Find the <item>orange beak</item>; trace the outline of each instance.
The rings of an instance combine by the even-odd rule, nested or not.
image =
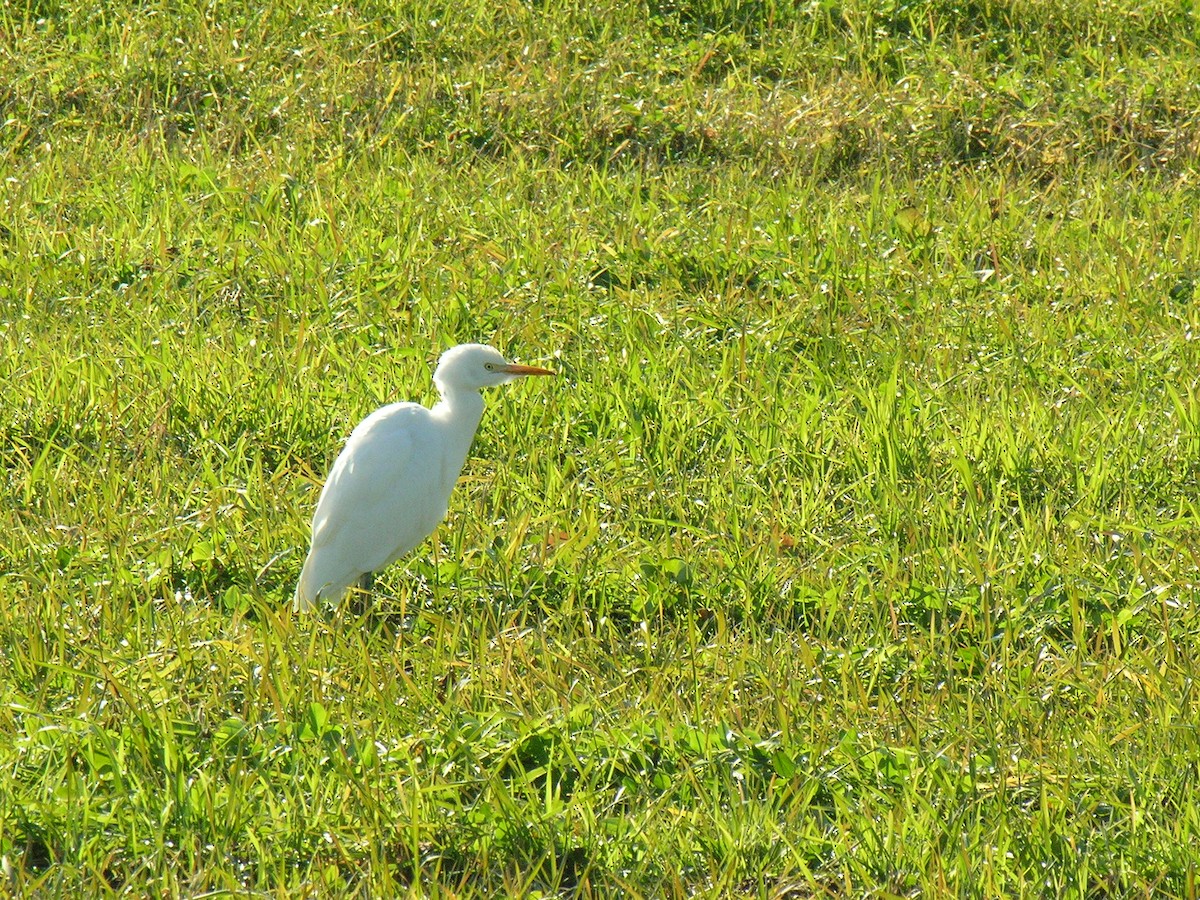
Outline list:
[[[555,376],[557,373],[552,370],[538,367],[512,363],[508,363],[503,367],[498,367],[503,373],[518,376]]]

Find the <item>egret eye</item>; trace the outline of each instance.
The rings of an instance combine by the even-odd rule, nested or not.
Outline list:
[[[486,365],[485,363],[485,369],[489,371],[493,371],[495,369],[495,365],[491,363],[487,363]]]

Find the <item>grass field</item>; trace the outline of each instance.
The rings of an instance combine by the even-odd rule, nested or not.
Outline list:
[[[1200,12],[1187,0],[883,0],[651,0],[609,8],[576,0],[292,4],[25,1],[0,7],[0,480],[0,895],[31,896],[1054,897],[1197,897],[1200,862],[1200,489]],[[432,399],[431,363],[446,345],[479,339],[562,377],[495,390],[447,522],[412,557],[383,574],[371,610],[295,618],[288,608],[321,478],[355,421],[390,399]]]

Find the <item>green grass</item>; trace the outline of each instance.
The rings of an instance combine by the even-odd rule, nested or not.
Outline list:
[[[17,897],[92,895],[802,897],[830,896],[1195,897],[1200,859],[1200,747],[1195,696],[1200,648],[1200,292],[1200,20],[1189,2],[811,2],[667,0],[605,8],[583,3],[95,4],[45,1],[0,9],[0,385],[0,892]],[[430,364],[442,347],[485,339],[522,361],[556,365],[562,378],[495,391],[446,524],[409,559],[383,575],[372,612],[296,618],[288,611],[319,481],[353,423],[392,398],[431,399]]]

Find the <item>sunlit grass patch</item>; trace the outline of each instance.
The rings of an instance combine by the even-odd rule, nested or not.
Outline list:
[[[568,3],[262,10],[228,3],[182,9],[46,5],[1,13],[6,80],[0,256],[0,868],[12,895],[254,892],[294,895],[807,896],[812,895],[1191,896],[1195,877],[1198,414],[1195,13],[1177,3],[783,4],[699,0],[604,10]],[[384,401],[432,399],[431,364],[443,347],[470,339],[561,371],[556,383],[494,393],[446,523],[410,558],[382,574],[371,602],[300,620],[287,612],[320,479],[352,426]]]

